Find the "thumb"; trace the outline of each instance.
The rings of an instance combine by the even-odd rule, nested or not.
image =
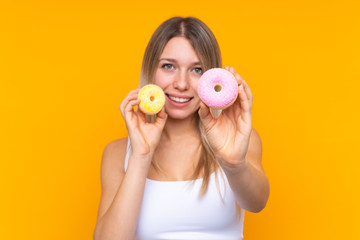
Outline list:
[[[166,121],[168,116],[166,112],[165,111],[165,107],[163,107],[161,111],[157,114],[156,122],[161,123],[159,124],[164,125]]]
[[[212,118],[209,108],[202,102],[200,102],[200,108],[198,112],[200,119],[203,123],[205,125],[207,125],[212,119]]]

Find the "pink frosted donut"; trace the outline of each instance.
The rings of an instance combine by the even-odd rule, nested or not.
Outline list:
[[[212,108],[219,109],[223,109],[229,106],[236,100],[238,93],[238,85],[236,80],[232,73],[224,69],[218,68],[213,68],[206,71],[200,78],[198,84],[198,94],[202,101],[208,106]]]

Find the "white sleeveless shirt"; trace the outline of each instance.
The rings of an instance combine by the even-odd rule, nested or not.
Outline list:
[[[138,222],[136,232],[136,239],[142,240],[155,239],[194,239],[199,240],[203,239],[220,240],[241,240],[243,237],[243,226],[245,210],[241,209],[240,222],[236,217],[236,211],[234,195],[225,176],[223,181],[219,178],[220,181],[215,181],[215,173],[211,174],[207,192],[200,200],[198,196],[202,183],[202,179],[196,179],[194,185],[191,185],[192,180],[186,181],[161,181],[146,179],[144,194]],[[125,171],[126,171],[131,150],[130,140],[128,139],[127,151],[125,159]],[[219,189],[217,188],[218,183]]]

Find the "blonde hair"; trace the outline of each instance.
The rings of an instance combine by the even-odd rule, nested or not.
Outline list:
[[[170,39],[174,37],[185,37],[192,45],[200,61],[203,72],[211,68],[222,68],[221,52],[219,46],[215,37],[209,28],[199,19],[192,17],[173,17],[164,22],[155,30],[146,48],[143,59],[141,70],[139,88],[154,81],[155,70],[159,63],[160,56],[165,46]],[[218,169],[222,170],[216,159],[207,139],[204,127],[199,119],[197,114],[197,120],[201,138],[201,146],[202,146],[200,159],[192,176],[195,181],[203,170],[203,179],[201,189],[199,193],[199,197],[203,196],[207,193],[211,172],[215,171],[216,182],[218,187],[217,171]],[[156,162],[152,162],[152,166],[158,171],[162,171],[160,167]],[[236,214],[240,219],[240,213],[241,209],[236,202]],[[220,172],[223,177],[223,173],[221,170]]]

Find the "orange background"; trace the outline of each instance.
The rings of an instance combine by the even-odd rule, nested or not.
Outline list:
[[[360,117],[359,104],[360,60],[359,1],[287,1],[283,0],[209,1],[128,1],[40,1],[0,1],[0,101],[1,217],[0,229],[1,239],[92,239],[100,196],[100,165],[103,149],[108,142],[126,136],[126,129],[118,107],[125,95],[132,89],[137,87],[143,53],[152,33],[160,23],[172,16],[195,16],[203,20],[213,31],[221,47],[224,65],[233,66],[248,83],[254,95],[253,126],[260,134],[263,144],[263,164],[270,183],[270,197],[266,208],[260,213],[245,212],[244,239],[360,239],[359,224],[360,204],[359,153]]]

